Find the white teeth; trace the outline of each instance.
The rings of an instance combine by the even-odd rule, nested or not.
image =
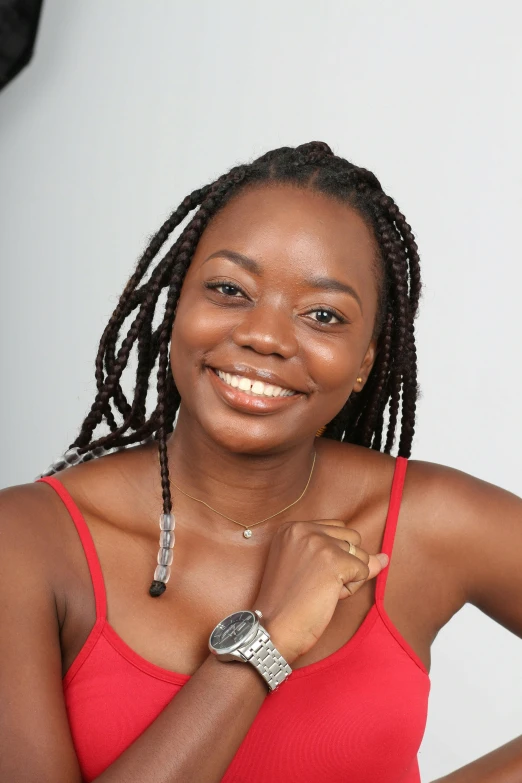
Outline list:
[[[239,375],[234,375],[217,370],[218,375],[227,385],[253,395],[270,397],[291,396],[296,393],[292,390],[270,384],[266,384],[258,380],[254,381]]]

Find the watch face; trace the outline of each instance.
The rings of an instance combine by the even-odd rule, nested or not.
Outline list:
[[[249,636],[252,631],[257,619],[253,612],[245,610],[233,613],[220,622],[213,631],[210,637],[210,645],[219,652],[223,652],[238,646]]]

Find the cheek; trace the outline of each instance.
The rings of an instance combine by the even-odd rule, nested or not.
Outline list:
[[[173,325],[171,337],[171,367],[177,386],[179,377],[180,383],[184,374],[192,372],[194,368],[200,367],[205,355],[217,344],[223,341],[227,330],[215,313],[210,313],[208,309],[194,301],[189,296],[180,299]]]
[[[353,388],[354,375],[358,372],[361,362],[359,347],[354,341],[347,342],[343,340],[324,342],[308,344],[306,360],[310,375],[318,387],[319,393],[328,394],[344,402],[350,394]]]

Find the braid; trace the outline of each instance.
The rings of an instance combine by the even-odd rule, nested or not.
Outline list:
[[[391,197],[385,194],[377,177],[370,171],[335,155],[326,143],[315,141],[295,147],[283,147],[270,151],[248,164],[236,166],[212,183],[190,193],[172,213],[152,238],[136,266],[102,335],[95,362],[96,396],[76,439],[62,458],[52,465],[47,475],[79,462],[136,444],[156,440],[158,445],[164,515],[172,510],[167,444],[181,400],[170,369],[169,352],[173,324],[183,282],[199,241],[207,225],[229,201],[247,188],[262,184],[285,183],[323,193],[353,207],[365,220],[375,239],[375,267],[379,294],[374,336],[377,340],[377,358],[362,392],[352,394],[326,428],[324,437],[347,441],[390,454],[400,420],[399,455],[410,456],[414,431],[417,395],[417,363],[414,326],[421,290],[421,282],[418,249],[411,228]],[[122,389],[121,380],[134,346],[138,351],[133,400],[128,401]],[[149,268],[175,230],[195,210],[194,215],[144,281]],[[151,375],[157,363],[156,406],[147,419],[147,399]],[[152,329],[158,298],[166,288],[165,308],[159,327]],[[118,349],[117,344],[125,322],[134,313],[134,318]],[[152,582],[150,595],[161,595],[165,588],[162,582]],[[109,433],[97,438],[93,433],[103,421],[108,425]]]
[[[392,319],[389,313],[382,333],[381,349],[372,373],[377,377],[376,392],[373,396],[371,409],[369,411],[362,437],[363,445],[372,445],[373,449],[380,450],[382,441],[382,434],[384,423],[384,412],[385,408],[382,404],[382,399],[389,396],[390,366],[392,342]]]
[[[211,186],[196,190],[186,197],[171,215],[167,219],[150,241],[125,287],[117,306],[102,336],[96,360],[96,378],[98,393],[102,392],[104,385],[104,355],[106,359],[106,370],[109,375],[113,369],[115,361],[115,345],[119,331],[125,319],[134,308],[138,302],[134,296],[136,287],[142,279],[153,260],[168,239],[172,232],[201,201],[209,190]],[[129,413],[129,407],[118,382],[114,392],[114,396],[119,412],[125,415]],[[116,430],[117,426],[109,404],[103,412],[112,431]],[[135,306],[130,309],[127,305],[131,303]]]

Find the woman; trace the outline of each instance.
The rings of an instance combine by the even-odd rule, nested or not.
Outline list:
[[[130,279],[102,337],[96,362],[97,396],[72,448],[38,481],[1,492],[3,560],[1,626],[12,630],[1,639],[2,781],[131,781],[165,783],[193,781],[339,781],[413,783],[420,780],[416,756],[426,724],[431,643],[440,629],[467,600],[522,637],[521,500],[503,490],[441,465],[409,461],[417,392],[414,324],[420,292],[419,257],[409,224],[373,174],[334,155],[325,143],[274,150],[188,196],[154,237]],[[522,742],[513,742],[445,779],[453,782],[522,779]],[[134,397],[128,401],[120,382],[134,345],[138,350]],[[197,208],[178,239],[143,280],[171,233]],[[147,418],[145,399],[157,359],[157,405]],[[101,422],[109,424],[110,434],[93,435]],[[397,438],[399,458],[389,456]]]

